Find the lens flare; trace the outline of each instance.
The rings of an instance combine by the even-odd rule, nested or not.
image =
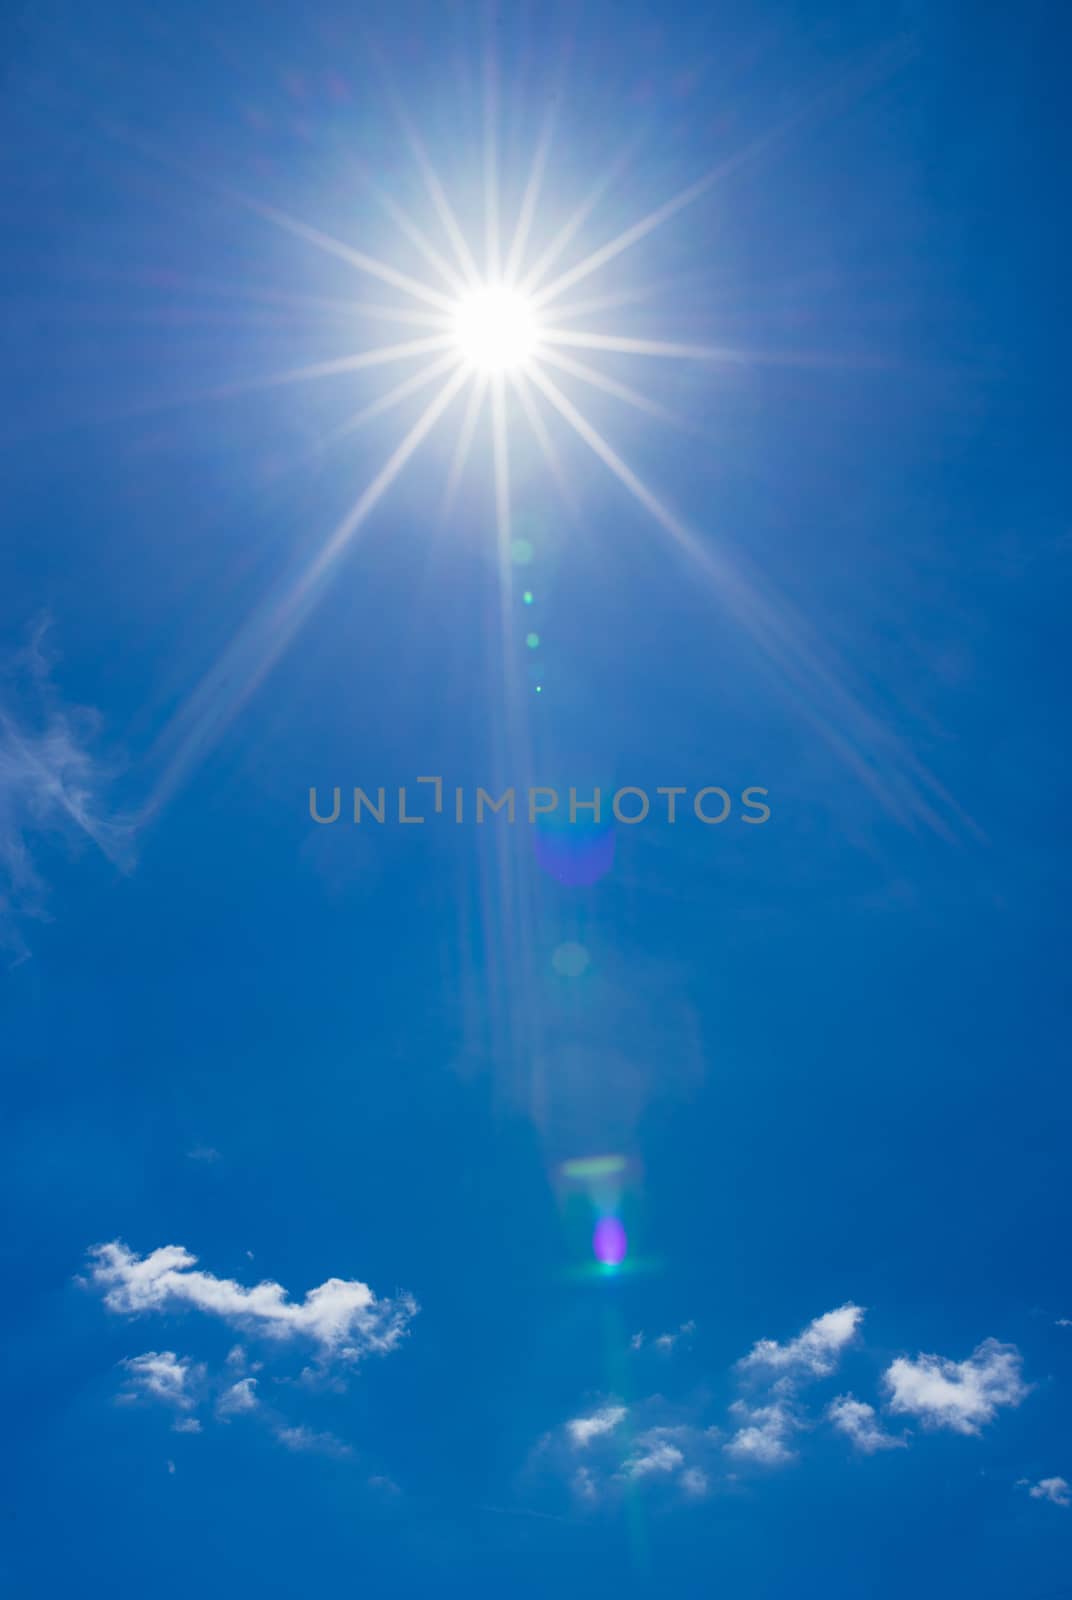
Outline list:
[[[601,1218],[595,1228],[592,1242],[593,1252],[597,1260],[608,1266],[617,1266],[624,1260],[627,1252],[627,1237],[624,1227],[618,1218],[612,1216]]]

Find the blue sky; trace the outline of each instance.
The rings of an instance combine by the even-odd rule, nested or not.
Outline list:
[[[11,1595],[291,1595],[375,1584],[389,1594],[621,1594],[1050,1597],[1072,1592],[1072,1285],[1068,1284],[1065,645],[1070,563],[1065,427],[1063,16],[1054,5],[521,6],[211,7],[25,6],[7,29],[3,112],[5,537],[0,545],[0,936],[4,1055],[5,1475],[0,1570]],[[459,356],[449,309],[469,253],[486,280],[493,191],[506,258],[538,154],[520,272],[539,269],[533,362],[444,394]],[[354,787],[384,798],[384,821],[352,821]],[[627,787],[651,807],[636,823],[610,810]],[[726,792],[724,822],[696,814],[701,790]],[[529,821],[529,790],[555,791],[557,810]],[[476,821],[478,788],[518,806]]]

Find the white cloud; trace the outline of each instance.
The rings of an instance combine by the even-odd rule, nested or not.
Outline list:
[[[104,1303],[112,1312],[130,1314],[171,1311],[190,1306],[231,1323],[283,1340],[302,1335],[314,1341],[324,1354],[352,1361],[371,1352],[383,1353],[397,1347],[418,1307],[410,1295],[380,1300],[367,1285],[357,1280],[331,1279],[309,1291],[302,1302],[292,1302],[283,1286],[266,1280],[250,1288],[196,1269],[197,1258],[180,1246],[168,1244],[140,1258],[118,1240],[91,1249],[91,1281],[104,1292]]]
[[[1063,1317],[1056,1320],[1055,1325],[1064,1328],[1072,1327],[1072,1319]]]
[[[566,1423],[566,1429],[571,1441],[575,1447],[586,1448],[593,1439],[608,1433],[618,1425],[627,1415],[626,1407],[619,1405],[609,1405],[587,1417],[576,1418]]]
[[[780,1400],[765,1406],[751,1408],[738,1401],[730,1409],[743,1420],[743,1424],[723,1448],[727,1453],[737,1459],[772,1466],[784,1465],[796,1458],[786,1441],[799,1424],[785,1403]]]
[[[1072,1506],[1072,1486],[1062,1477],[1057,1476],[1043,1479],[1028,1488],[1032,1498],[1048,1500],[1054,1504],[1066,1508]]]
[[[633,1486],[658,1494],[660,1485],[695,1499],[709,1492],[710,1470],[717,1459],[720,1437],[718,1429],[699,1427],[694,1409],[670,1407],[663,1396],[656,1394],[629,1405],[608,1401],[595,1410],[571,1420],[543,1437],[533,1459],[541,1468],[568,1483],[575,1498],[587,1502],[620,1500]]]
[[[738,1363],[738,1370],[748,1373],[775,1373],[791,1377],[826,1377],[835,1371],[842,1352],[855,1336],[865,1313],[864,1309],[852,1303],[847,1304],[817,1317],[794,1339],[784,1345],[769,1339],[758,1340],[750,1353]]]
[[[257,1379],[252,1377],[247,1377],[237,1381],[220,1396],[216,1406],[217,1415],[224,1417],[248,1412],[256,1409],[259,1403],[256,1393]]]
[[[848,1436],[859,1451],[868,1454],[891,1448],[905,1447],[906,1441],[886,1433],[879,1422],[874,1407],[858,1400],[851,1393],[837,1397],[831,1404],[827,1414],[834,1427]]]
[[[630,1349],[634,1351],[640,1350],[646,1343],[664,1354],[670,1353],[681,1338],[690,1336],[696,1331],[696,1322],[690,1319],[682,1324],[675,1332],[667,1332],[648,1340],[644,1332],[637,1332],[630,1338]]]
[[[139,1356],[127,1359],[122,1364],[130,1374],[130,1382],[132,1389],[182,1409],[191,1409],[196,1403],[195,1390],[204,1377],[204,1368],[194,1365],[189,1358],[179,1357],[172,1351],[149,1351]]]
[[[633,1478],[640,1477],[657,1472],[673,1472],[684,1464],[684,1455],[678,1447],[665,1443],[654,1444],[638,1456],[631,1457],[624,1468],[626,1475]]]
[[[351,1448],[332,1434],[324,1432],[319,1433],[304,1426],[279,1426],[275,1431],[277,1439],[289,1449],[296,1452],[320,1453],[338,1456],[347,1456],[353,1453]]]
[[[202,1432],[202,1425],[200,1421],[192,1416],[175,1420],[172,1426],[172,1431],[187,1434],[198,1434]]]
[[[658,1473],[673,1473],[685,1464],[685,1455],[679,1444],[673,1441],[677,1438],[686,1439],[690,1431],[686,1428],[657,1427],[647,1431],[636,1440],[634,1449],[624,1464],[622,1471],[627,1478],[635,1479]]]
[[[586,1467],[582,1466],[576,1470],[571,1480],[571,1486],[575,1495],[579,1498],[588,1502],[594,1501],[598,1496],[598,1490],[592,1472]]]
[[[992,1420],[999,1406],[1017,1406],[1030,1390],[1021,1377],[1021,1355],[1015,1346],[988,1339],[978,1346],[971,1357],[959,1363],[937,1355],[921,1354],[914,1361],[898,1357],[883,1374],[891,1411],[917,1416],[926,1427],[947,1428],[966,1435],[975,1435]]]

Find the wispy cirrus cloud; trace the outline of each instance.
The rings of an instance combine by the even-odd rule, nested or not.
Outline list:
[[[302,1425],[298,1426],[279,1426],[274,1429],[275,1436],[284,1447],[295,1452],[323,1454],[340,1457],[353,1455],[352,1447],[329,1432],[319,1432]]]
[[[101,728],[99,716],[87,708],[64,704],[52,683],[47,618],[35,626],[27,646],[0,664],[0,945],[22,960],[29,953],[23,930],[26,919],[46,920],[48,893],[40,858],[56,841],[71,847],[87,839],[116,866],[127,867],[131,863],[135,820],[115,814],[105,798],[114,772],[97,750]]]

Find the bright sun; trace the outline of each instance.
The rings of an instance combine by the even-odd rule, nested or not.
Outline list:
[[[455,308],[454,334],[462,354],[473,368],[484,373],[501,373],[523,369],[535,350],[538,340],[538,328],[535,309],[529,298],[507,287],[484,286],[466,296]]]

